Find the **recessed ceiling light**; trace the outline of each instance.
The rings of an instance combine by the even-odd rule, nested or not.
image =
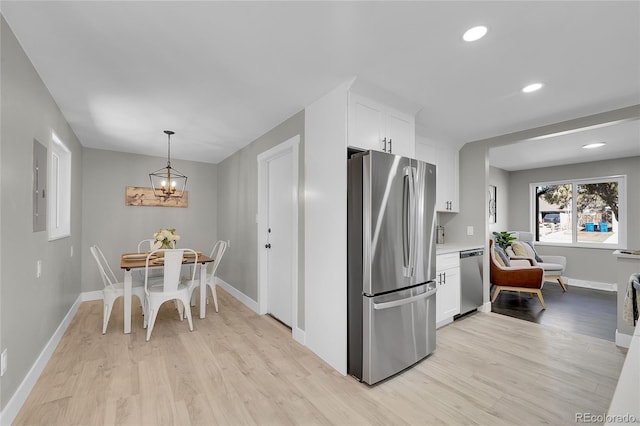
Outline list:
[[[591,149],[601,147],[607,144],[604,142],[598,142],[596,143],[592,143],[583,145],[582,148],[587,149]]]
[[[463,40],[469,42],[476,41],[485,36],[488,30],[487,27],[483,26],[477,26],[472,28],[471,28],[465,32],[463,36]]]
[[[534,83],[524,87],[522,90],[522,92],[526,93],[530,93],[538,90],[542,88],[544,84],[540,83]]]

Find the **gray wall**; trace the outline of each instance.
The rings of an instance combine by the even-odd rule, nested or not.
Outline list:
[[[495,224],[489,224],[489,235],[492,235],[492,232],[498,232],[510,230],[509,223],[509,218],[511,207],[511,203],[509,195],[510,181],[510,177],[509,172],[499,168],[494,167],[490,167],[489,184],[496,186],[496,203],[497,211]]]
[[[0,23],[1,39],[1,123],[1,219],[0,318],[0,349],[8,349],[8,368],[0,383],[0,407],[4,408],[80,293],[81,249],[81,187],[83,150],[79,142],[3,18]],[[47,232],[32,232],[32,161],[34,137],[47,147],[50,142],[52,129],[72,152],[71,237],[48,242]],[[42,277],[36,279],[36,260],[42,260]],[[70,257],[71,245],[75,250],[74,256]]]
[[[627,175],[627,246],[633,248],[640,248],[640,193],[638,186],[640,179],[640,157],[627,158],[536,169],[513,172],[509,173],[511,209],[509,227],[513,230],[530,230],[529,218],[530,214],[529,184],[537,182],[610,176],[615,175]],[[582,280],[610,283],[616,282],[616,259],[612,255],[613,249],[576,248],[572,247],[544,246],[538,246],[539,250],[542,254],[555,255],[562,255],[567,257],[567,267],[564,274],[570,278]]]
[[[122,279],[123,273],[118,270],[121,252],[135,252],[139,241],[153,237],[153,233],[162,228],[174,228],[181,238],[177,247],[196,249],[208,255],[217,239],[217,166],[213,164],[172,159],[172,166],[187,176],[188,208],[136,206],[125,206],[125,187],[130,186],[150,186],[148,174],[166,165],[166,158],[147,156],[88,148],[84,148],[83,170],[82,251],[84,258],[82,265],[82,291],[102,290],[103,285],[89,250],[89,245],[98,244],[117,275]]]
[[[254,301],[258,301],[257,274],[257,225],[256,221],[258,188],[257,155],[295,136],[300,134],[299,165],[299,201],[298,230],[299,234],[298,273],[298,327],[304,330],[304,156],[304,111],[301,111],[218,164],[218,231],[220,239],[231,240],[231,247],[225,255],[225,259],[220,265],[218,276]]]
[[[456,214],[450,214],[442,215],[446,229],[446,243],[452,243],[471,244],[481,246],[485,245],[485,236],[488,231],[488,200],[489,170],[486,145],[479,143],[465,144],[459,152],[459,183],[460,212]],[[473,226],[473,235],[467,235],[468,226]]]

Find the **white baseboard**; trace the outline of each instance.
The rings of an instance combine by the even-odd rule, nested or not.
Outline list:
[[[436,328],[439,328],[449,324],[453,322],[453,317],[450,317],[436,323]]]
[[[245,305],[250,309],[256,313],[259,313],[258,303],[241,292],[234,287],[227,283],[223,280],[218,277],[215,277],[216,281],[216,284],[222,288],[231,295]]]
[[[480,312],[491,312],[492,306],[491,302],[489,301],[480,306],[477,310]]]
[[[76,313],[82,300],[82,295],[79,295],[47,343],[31,368],[5,407],[0,414],[0,425],[10,425],[15,419],[43,371]]]
[[[572,286],[579,287],[588,288],[606,291],[617,291],[617,283],[608,283],[589,281],[563,277],[568,286]]]
[[[616,329],[615,337],[615,341],[616,345],[622,347],[629,348],[630,345],[632,340],[632,335],[621,333]]]
[[[297,327],[296,326],[293,330],[293,338],[299,343],[306,346],[305,343],[305,331]]]
[[[95,290],[97,291],[84,292],[80,294],[80,296],[81,302],[97,300],[102,300],[103,298],[103,291],[101,290]]]

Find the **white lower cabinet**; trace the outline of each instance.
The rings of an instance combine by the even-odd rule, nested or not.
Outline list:
[[[436,284],[437,288],[436,297],[436,322],[437,326],[443,325],[451,321],[454,315],[460,314],[460,275],[459,252],[443,254],[436,256]]]

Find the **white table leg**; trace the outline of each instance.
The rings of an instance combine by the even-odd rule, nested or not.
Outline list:
[[[125,269],[124,282],[124,333],[128,335],[131,331],[131,311],[132,289],[132,271]]]
[[[200,281],[200,319],[204,319],[206,315],[207,288],[206,283],[207,276],[206,273],[206,264],[202,262],[201,266]]]

